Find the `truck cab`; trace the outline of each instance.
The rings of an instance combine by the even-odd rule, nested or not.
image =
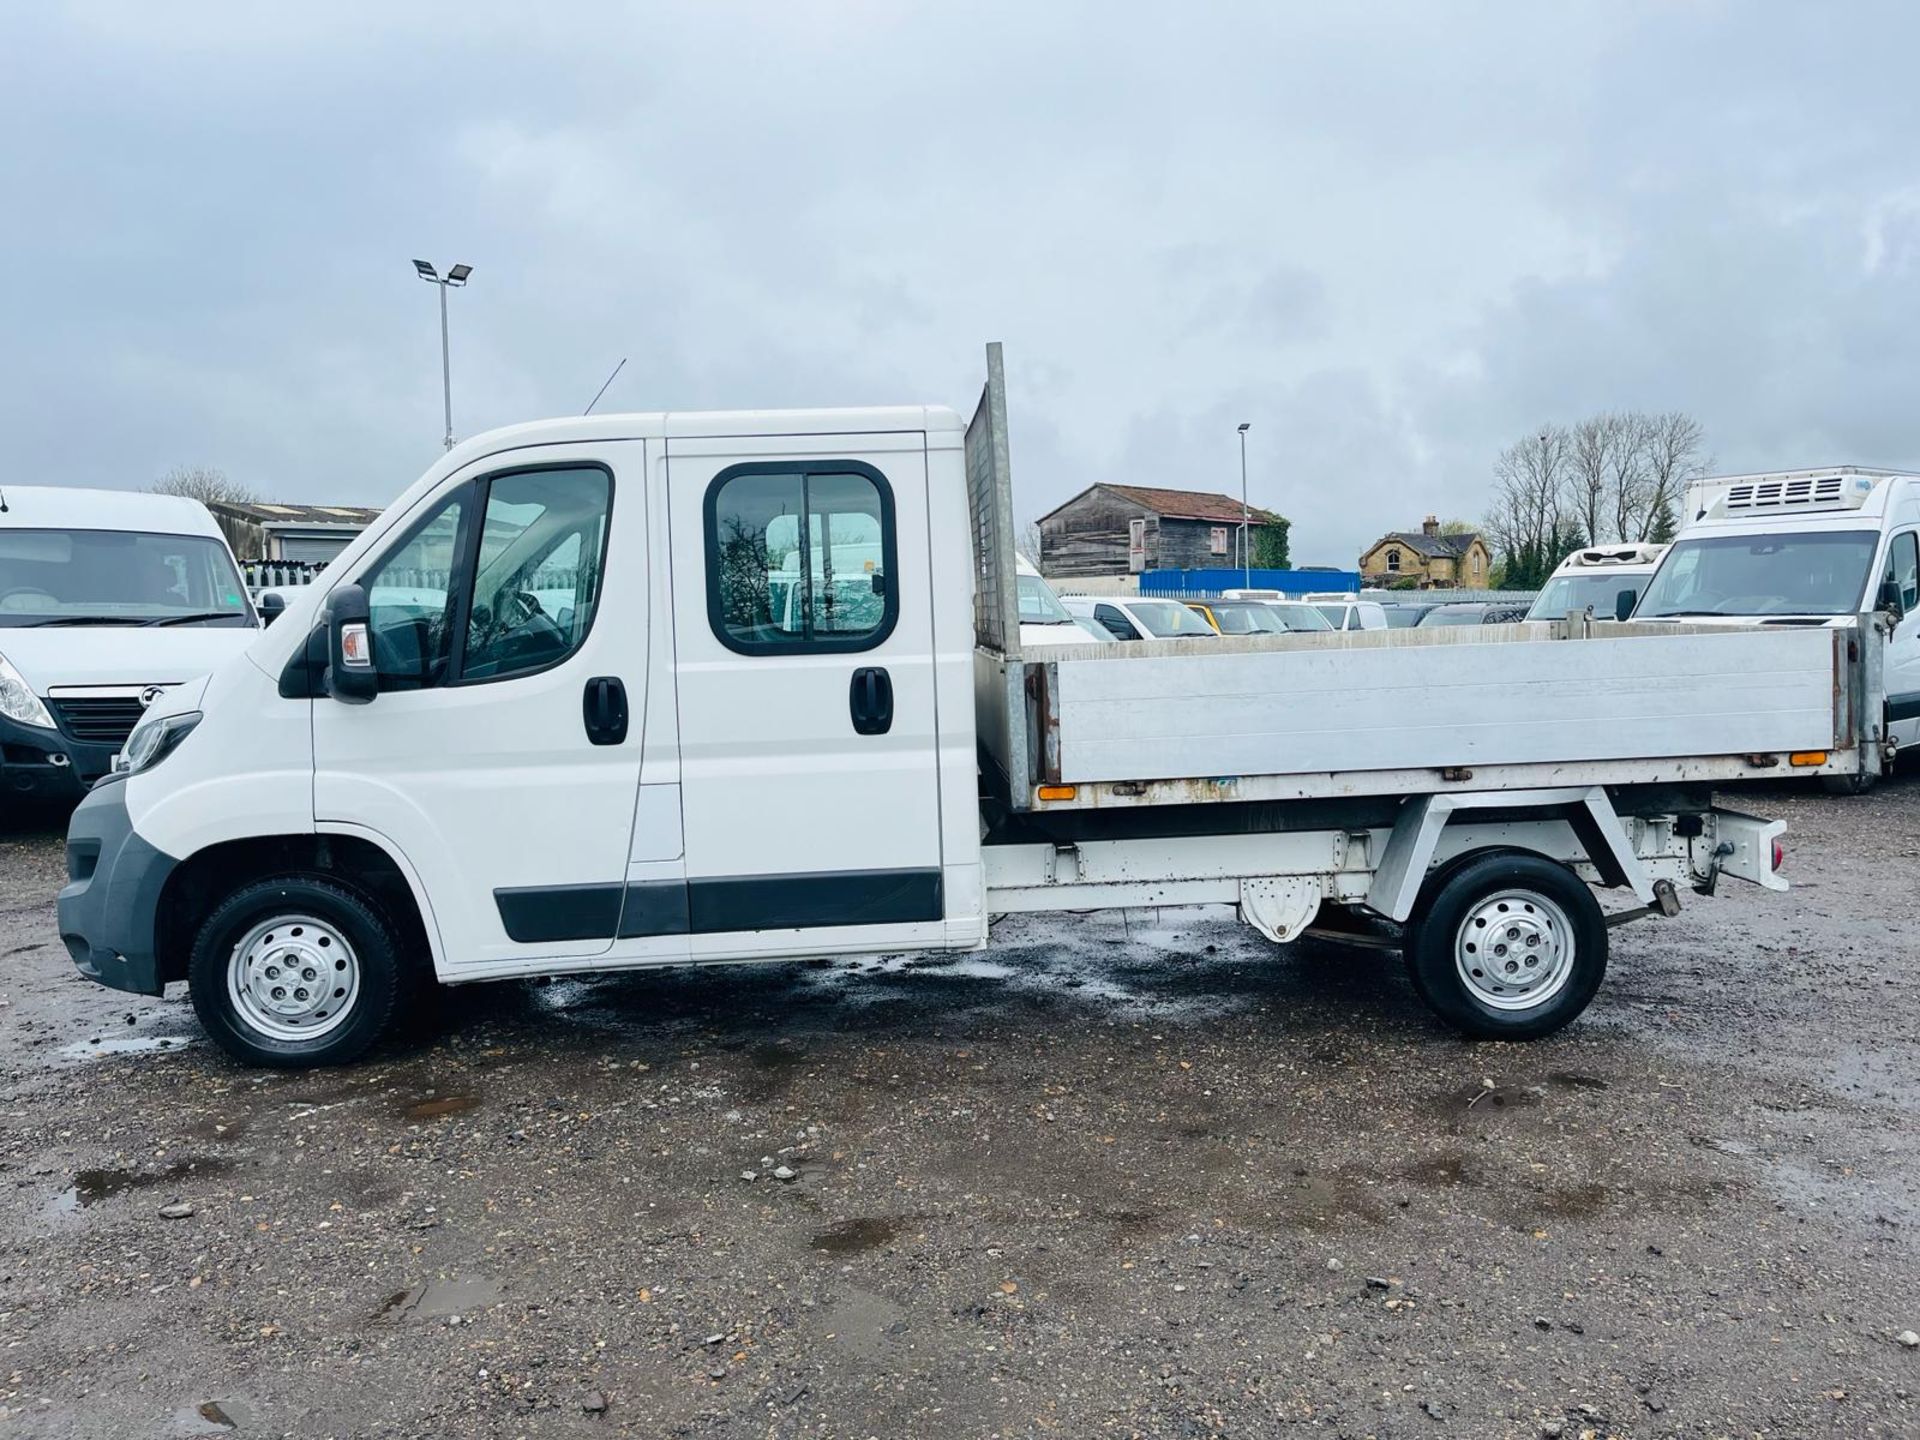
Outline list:
[[[1883,654],[1886,735],[1895,746],[1920,744],[1920,474],[1837,466],[1831,469],[1725,477],[1698,482],[1690,493],[1701,496],[1702,514],[1679,533],[1641,595],[1632,619],[1645,623],[1854,629],[1869,612],[1881,615],[1886,632]]]
[[[1618,545],[1586,547],[1568,556],[1555,570],[1523,618],[1528,622],[1562,621],[1571,614],[1584,613],[1603,620],[1628,618],[1668,546],[1654,543],[1627,543]]]
[[[204,505],[186,498],[101,490],[8,486],[0,494],[0,791],[75,802],[108,770],[142,714],[170,689],[207,673],[248,647],[262,628],[227,542]]]

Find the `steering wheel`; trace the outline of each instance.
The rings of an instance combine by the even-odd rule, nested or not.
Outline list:
[[[531,592],[519,590],[508,590],[499,595],[499,613],[496,620],[496,633],[507,633],[525,626],[537,617],[543,617],[545,613],[537,597]]]

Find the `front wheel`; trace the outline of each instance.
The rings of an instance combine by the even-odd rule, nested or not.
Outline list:
[[[246,1063],[279,1068],[305,1068],[346,1063],[366,1052],[392,1025],[403,996],[401,939],[389,918],[356,891],[317,876],[288,875],[249,883],[214,910],[199,928],[188,963],[189,993],[204,1030],[229,1054]]]
[[[1498,852],[1471,859],[1435,878],[1409,923],[1406,956],[1414,988],[1444,1020],[1475,1038],[1524,1040],[1541,1037],[1563,1028],[1586,1009],[1605,975],[1608,947],[1606,919],[1588,886],[1563,865],[1531,854]]]

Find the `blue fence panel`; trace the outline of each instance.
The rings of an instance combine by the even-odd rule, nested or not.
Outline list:
[[[1267,589],[1290,595],[1313,593],[1342,593],[1356,591],[1362,586],[1360,572],[1253,569],[1250,578],[1240,569],[1209,568],[1205,569],[1165,569],[1144,571],[1139,577],[1141,595],[1216,595],[1225,590],[1242,588]]]

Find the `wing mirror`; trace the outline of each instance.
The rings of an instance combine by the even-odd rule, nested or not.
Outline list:
[[[1625,622],[1630,618],[1637,602],[1638,592],[1631,589],[1623,589],[1617,592],[1614,607],[1614,617],[1616,621]]]
[[[286,607],[285,597],[277,591],[267,591],[261,595],[257,605],[263,625],[271,625],[284,611]]]
[[[326,678],[326,692],[344,703],[365,704],[378,694],[378,673],[375,666],[369,604],[364,588],[355,583],[336,588],[328,599],[328,666]]]
[[[1903,603],[1901,586],[1897,580],[1890,578],[1883,580],[1879,590],[1877,607],[1893,616],[1896,622],[1905,616],[1905,607]]]

